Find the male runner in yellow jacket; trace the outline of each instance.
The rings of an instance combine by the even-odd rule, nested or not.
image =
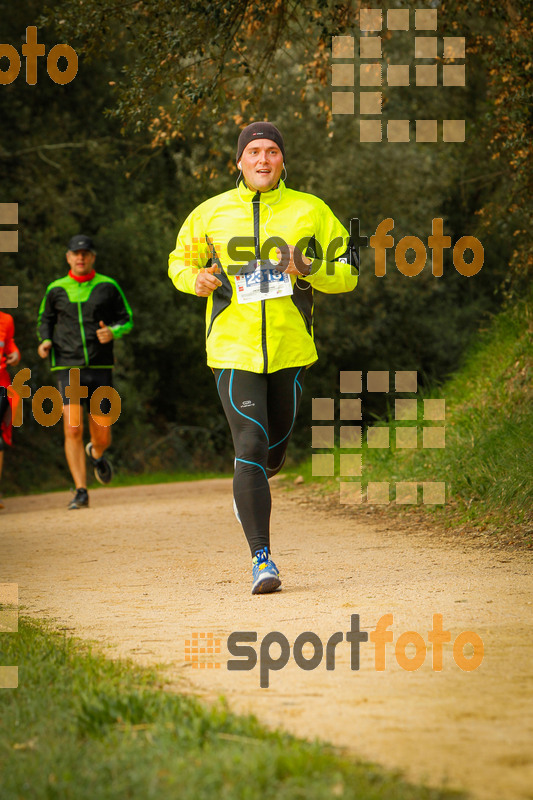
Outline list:
[[[282,466],[299,405],[306,368],[318,359],[313,337],[313,289],[329,293],[351,291],[357,284],[356,254],[346,230],[325,203],[313,195],[288,189],[281,177],[284,166],[285,149],[281,132],[269,122],[255,122],[240,131],[237,149],[237,165],[240,171],[236,188],[205,201],[189,215],[178,234],[176,246],[169,258],[169,275],[178,290],[207,298],[206,317],[207,364],[212,368],[235,447],[234,508],[249,543],[253,561],[253,594],[271,592],[281,587],[280,575],[270,556],[270,524],[271,498],[268,481]]]

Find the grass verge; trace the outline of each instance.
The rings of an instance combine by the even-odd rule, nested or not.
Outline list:
[[[119,473],[114,476],[111,486],[121,487],[141,485],[149,485],[163,483],[194,481],[213,479],[229,478],[233,478],[233,473],[209,472],[170,472],[158,471],[158,472],[139,474],[127,474]],[[90,484],[90,488],[97,488],[101,485],[95,481]]]
[[[160,471],[150,473],[130,474],[121,472],[115,472],[110,488],[155,484],[206,480],[210,479],[233,478],[233,473],[214,472],[214,471],[191,472],[183,471],[178,472]],[[22,488],[15,488],[5,494],[10,497],[23,496],[30,494],[44,494],[68,491],[69,486],[63,480],[59,484],[47,483],[43,485],[29,486]],[[91,469],[88,464],[88,489],[92,491],[103,487],[92,476]]]
[[[0,795],[3,800],[20,800],[23,796],[38,800],[124,800],[128,798],[168,800],[194,800],[273,797],[283,800],[337,798],[360,798],[366,800],[448,800],[465,796],[457,793],[414,786],[374,766],[341,758],[323,745],[298,740],[286,734],[266,731],[253,717],[235,717],[222,702],[216,708],[206,708],[192,697],[163,691],[156,674],[93,654],[89,647],[33,621],[21,619],[18,633],[1,634],[1,664],[19,664],[19,688],[0,690]]]
[[[394,405],[389,419],[375,424],[390,428],[390,447],[372,449],[364,442],[362,450],[362,476],[352,480],[361,480],[363,496],[369,482],[389,482],[391,504],[379,506],[392,514],[413,509],[414,514],[430,514],[450,526],[473,526],[500,539],[533,546],[533,371],[531,338],[533,323],[532,303],[524,300],[495,317],[488,330],[480,334],[468,352],[463,366],[445,385],[423,399],[445,398],[447,416],[443,422],[424,419],[424,403],[418,399],[416,421],[394,421]],[[446,483],[446,505],[423,504],[421,483],[442,480]],[[339,491],[339,478],[318,478],[313,475],[310,459],[296,473],[329,494]],[[418,482],[418,506],[396,505],[396,486],[398,482]],[[445,427],[445,447],[423,447],[423,432],[429,427]],[[416,427],[415,447],[401,448],[396,445],[397,428]],[[338,449],[335,455],[337,466],[340,455]]]

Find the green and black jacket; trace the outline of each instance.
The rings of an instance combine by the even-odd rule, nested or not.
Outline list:
[[[38,336],[41,342],[48,339],[52,342],[51,357],[51,369],[55,370],[73,367],[112,368],[114,364],[113,349],[113,340],[104,344],[100,343],[96,334],[101,320],[112,329],[115,338],[120,338],[132,329],[132,311],[121,288],[114,279],[95,272],[92,279],[80,282],[68,275],[52,282],[48,287],[40,306],[38,318]]]

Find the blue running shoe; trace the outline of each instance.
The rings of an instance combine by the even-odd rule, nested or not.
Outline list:
[[[281,581],[279,576],[279,572],[276,566],[269,556],[268,548],[264,547],[263,549],[257,552],[252,561],[253,567],[253,579],[252,594],[265,593],[275,592],[281,585]]]

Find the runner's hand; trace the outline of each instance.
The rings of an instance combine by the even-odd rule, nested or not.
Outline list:
[[[281,249],[276,247],[276,256],[278,259],[277,269],[285,274],[302,275],[306,276],[310,274],[310,267],[312,260],[304,256],[297,246],[287,245]]]
[[[6,356],[6,364],[9,365],[13,366],[17,364],[20,360],[20,356],[18,352],[17,351],[13,351],[13,352]]]
[[[38,355],[42,358],[46,358],[51,350],[52,344],[51,340],[45,340],[38,346]]]
[[[99,327],[96,332],[99,342],[103,344],[111,341],[114,337],[113,331],[102,321],[99,322]]]
[[[222,283],[219,279],[215,277],[214,273],[218,272],[218,267],[214,265],[204,269],[202,269],[199,273],[196,279],[195,286],[195,292],[197,296],[205,297],[209,297],[215,289],[222,285]]]

